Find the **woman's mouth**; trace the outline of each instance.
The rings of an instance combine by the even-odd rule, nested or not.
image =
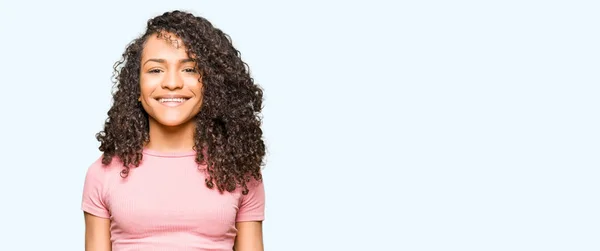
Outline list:
[[[188,98],[158,98],[157,101],[165,106],[174,107],[178,106],[182,104],[186,101],[190,99]]]

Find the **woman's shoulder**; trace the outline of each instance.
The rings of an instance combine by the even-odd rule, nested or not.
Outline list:
[[[88,167],[87,171],[89,175],[102,176],[112,173],[117,173],[122,171],[122,162],[117,158],[119,157],[113,157],[109,162],[108,160],[105,164],[104,158],[105,156],[106,155],[102,154],[94,160]]]

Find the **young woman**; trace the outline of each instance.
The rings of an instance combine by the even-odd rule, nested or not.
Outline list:
[[[87,251],[162,250],[227,250],[250,251],[263,250],[262,225],[264,214],[265,196],[261,173],[265,151],[261,128],[262,90],[253,81],[239,53],[233,46],[228,36],[205,19],[182,11],[172,11],[148,20],[146,32],[127,47],[122,59],[115,65],[116,83],[112,104],[103,130],[97,135],[103,155],[89,167],[85,179],[82,205],[85,221],[85,246]]]

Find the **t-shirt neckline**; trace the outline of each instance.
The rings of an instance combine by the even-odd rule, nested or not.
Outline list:
[[[144,148],[143,151],[144,154],[147,154],[152,156],[163,157],[179,157],[196,156],[196,151],[192,150],[188,151],[174,152],[167,152],[154,150],[146,148]]]

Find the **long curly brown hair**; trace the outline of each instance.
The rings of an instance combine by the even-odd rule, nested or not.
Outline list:
[[[242,61],[239,51],[232,45],[231,38],[221,30],[213,26],[207,19],[182,11],[171,11],[148,20],[145,33],[131,42],[127,47],[120,60],[114,64],[115,83],[113,91],[113,103],[107,114],[104,129],[95,136],[100,143],[99,149],[103,152],[102,163],[108,166],[116,156],[125,166],[120,175],[127,178],[130,168],[139,166],[143,156],[143,148],[149,141],[149,128],[148,115],[138,101],[140,94],[140,61],[145,42],[149,36],[170,33],[182,40],[190,57],[195,60],[202,77],[203,87],[203,101],[201,110],[195,117],[196,129],[194,135],[197,164],[206,164],[207,177],[205,181],[208,188],[218,187],[219,192],[227,191],[231,192],[241,186],[243,194],[247,194],[249,179],[262,180],[261,169],[265,152],[265,145],[262,139],[261,116],[263,92],[250,75],[248,65]]]

